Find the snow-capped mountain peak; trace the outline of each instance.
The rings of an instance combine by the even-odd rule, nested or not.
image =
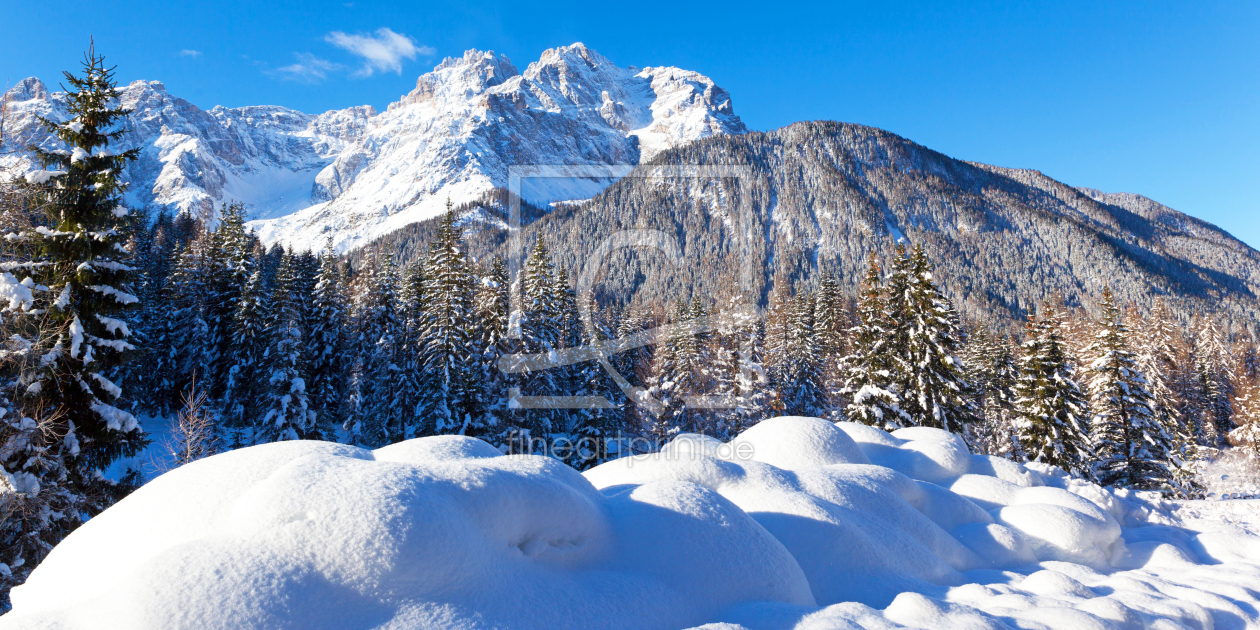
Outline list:
[[[668,148],[713,135],[745,132],[745,127],[733,111],[729,95],[703,74],[671,67],[621,67],[581,43],[546,50],[521,73],[506,56],[474,49],[447,59],[419,78],[414,89],[380,113],[367,105],[313,115],[277,106],[215,107],[207,111],[168,93],[161,81],[136,81],[122,89],[122,105],[133,110],[123,148],[140,147],[142,157],[128,169],[131,204],[211,216],[221,202],[244,201],[250,208],[253,225],[267,242],[285,241],[303,248],[321,248],[330,236],[339,250],[354,248],[395,229],[440,214],[448,198],[458,204],[506,184],[512,165],[636,164]],[[9,147],[55,146],[59,143],[37,124],[37,116],[64,117],[64,93],[51,93],[38,78],[23,79],[7,93],[12,116],[6,125]],[[612,181],[557,180],[528,185],[522,195],[535,204],[589,197]],[[9,156],[28,168],[34,167],[26,158]]]
[[[317,247],[330,236],[339,250],[354,248],[395,229],[440,214],[448,198],[455,203],[470,200],[495,187],[506,187],[509,167],[519,165],[635,164],[671,146],[718,134],[745,132],[745,128],[733,111],[727,93],[701,74],[676,68],[623,69],[581,43],[546,51],[522,73],[504,56],[477,50],[443,60],[433,71],[420,77],[415,89],[372,120],[365,135],[342,152],[315,180],[310,209],[254,224],[266,240],[288,242],[304,247]],[[522,196],[537,204],[588,197],[612,182],[574,179],[549,181],[526,187]]]

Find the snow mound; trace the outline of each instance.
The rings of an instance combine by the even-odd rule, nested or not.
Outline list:
[[[1260,625],[1260,536],[1237,526],[1217,527],[1196,507],[1193,527],[1179,520],[1177,507],[1099,488],[1055,472],[972,455],[956,436],[930,429],[884,431],[812,418],[786,417],[763,421],[726,444],[698,434],[680,436],[656,454],[618,459],[581,474],[548,457],[502,455],[481,441],[456,435],[416,439],[373,451],[321,442],[289,442],[248,448],[189,464],[155,480],[69,536],[13,595],[14,612],[0,619],[0,628],[672,628],[697,627],[758,630],[824,628],[1234,628]]]

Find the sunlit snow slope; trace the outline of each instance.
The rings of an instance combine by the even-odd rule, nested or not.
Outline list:
[[[771,629],[876,628],[1254,628],[1260,619],[1260,536],[1194,509],[1195,519],[1179,520],[1175,506],[1101,488],[1057,473],[969,453],[958,437],[924,427],[889,433],[858,425],[789,417],[763,421],[726,445],[700,436],[681,436],[657,454],[619,459],[582,474],[541,456],[503,456],[482,441],[456,436],[422,438],[371,451],[330,443],[288,442],[252,447],[202,460],[161,476],[75,532],[12,594],[14,611],[0,619],[0,629],[289,628],[682,628]]]
[[[474,199],[494,187],[506,188],[511,165],[628,165],[694,139],[745,131],[726,92],[702,74],[673,67],[622,68],[580,43],[546,51],[522,73],[504,56],[473,50],[445,61],[418,79],[416,88],[380,114],[368,105],[314,116],[279,107],[214,108],[208,112],[166,93],[162,83],[137,81],[123,89],[122,104],[133,110],[133,131],[122,148],[142,147],[142,159],[125,174],[132,182],[132,203],[198,213],[210,212],[225,200],[249,204],[254,227],[266,242],[284,241],[305,248],[322,248],[329,237],[342,252],[408,224],[438,215],[448,199],[457,204]],[[24,80],[7,93],[14,116],[8,128],[18,148],[33,143],[52,148],[58,143],[37,124],[36,116],[65,120],[64,95],[50,92],[37,78]],[[612,180],[557,179],[533,183],[524,190],[526,199],[538,205],[560,200],[589,198]]]

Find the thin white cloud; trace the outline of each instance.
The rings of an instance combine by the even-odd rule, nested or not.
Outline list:
[[[199,51],[190,49],[184,49],[180,51],[179,55],[184,57],[199,58],[201,57],[203,53]]]
[[[362,34],[351,35],[338,31],[331,32],[325,39],[329,43],[364,59],[364,66],[353,74],[362,77],[370,76],[376,72],[385,72],[392,71],[401,75],[403,59],[413,60],[419,55],[429,56],[437,52],[431,47],[417,45],[413,39],[405,35],[397,33],[388,28],[380,28],[374,35]]]
[[[308,53],[297,53],[298,62],[276,69],[276,73],[285,79],[306,83],[317,83],[323,81],[328,73],[345,69],[342,65],[320,58]]]

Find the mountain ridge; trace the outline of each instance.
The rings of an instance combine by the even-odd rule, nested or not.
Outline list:
[[[711,135],[747,131],[733,110],[729,94],[704,75],[675,67],[622,68],[580,43],[547,50],[521,73],[506,57],[477,49],[444,60],[417,80],[417,87],[380,113],[366,105],[312,115],[277,106],[202,109],[167,92],[160,81],[136,81],[122,89],[121,103],[132,110],[132,132],[120,148],[141,148],[141,157],[125,174],[134,184],[127,201],[138,206],[211,216],[220,202],[241,201],[250,206],[252,225],[264,240],[320,250],[330,236],[339,251],[349,250],[401,226],[440,214],[448,198],[459,204],[506,184],[510,165],[634,164],[666,148]],[[11,105],[13,145],[58,148],[59,143],[37,124],[37,116],[65,119],[64,96],[31,77],[5,94]],[[577,179],[526,192],[538,203],[589,197],[612,181]],[[6,163],[33,169],[29,159],[19,155]]]
[[[662,305],[699,295],[717,307],[733,296],[741,265],[752,264],[755,278],[745,296],[765,306],[775,288],[809,289],[824,270],[836,273],[847,293],[855,294],[871,252],[888,259],[900,237],[925,246],[947,293],[968,320],[1019,321],[1048,301],[1088,307],[1110,286],[1121,301],[1148,305],[1161,298],[1183,314],[1224,312],[1239,330],[1255,335],[1260,308],[1260,253],[1221,229],[1137,195],[1100,193],[1076,188],[1029,169],[1010,169],[955,159],[885,130],[849,123],[816,121],[796,123],[778,130],[707,138],[661,153],[639,168],[664,165],[739,165],[749,168],[749,181],[624,178],[581,205],[562,205],[522,228],[523,244],[543,234],[557,264],[579,278],[602,242],[620,229],[648,229],[671,236],[684,257],[677,268],[649,251],[619,250],[600,263],[595,293],[601,302]],[[470,253],[480,258],[509,254],[501,200],[481,205],[500,214],[497,221],[470,223]],[[380,241],[374,249],[409,259],[422,254],[427,223]]]

